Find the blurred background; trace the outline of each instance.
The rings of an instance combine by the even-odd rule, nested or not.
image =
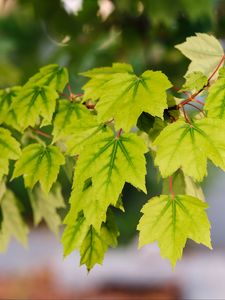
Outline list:
[[[125,62],[133,65],[138,74],[147,69],[162,70],[177,87],[181,85],[189,62],[173,47],[196,32],[212,33],[224,43],[225,23],[225,1],[220,0],[62,0],[0,0],[0,88],[22,84],[42,66],[51,63],[57,63],[68,68],[70,73],[72,92],[79,93],[84,80],[78,73],[94,67],[110,65],[114,62]],[[13,240],[7,253],[0,256],[0,299],[153,299],[225,299],[225,175],[209,165],[209,175],[203,186],[210,207],[208,212],[212,225],[212,238],[214,250],[210,251],[200,246],[189,243],[182,260],[173,272],[167,261],[161,259],[157,245],[151,245],[137,251],[136,226],[138,222],[140,209],[147,199],[159,193],[160,189],[153,166],[149,159],[148,166],[148,196],[141,194],[126,184],[124,192],[124,202],[126,214],[118,213],[116,219],[121,232],[119,248],[108,252],[103,266],[98,266],[88,275],[84,267],[79,267],[79,255],[76,253],[63,260],[59,238],[55,237],[43,224],[30,232],[29,239],[29,248],[25,250]],[[21,179],[8,184],[25,208],[27,220],[32,224],[32,209]],[[60,176],[64,197],[68,198],[71,184],[63,172]]]

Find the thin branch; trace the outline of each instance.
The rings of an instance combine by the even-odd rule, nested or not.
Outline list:
[[[205,115],[205,113],[202,109],[195,105],[191,103],[187,103],[187,105],[191,106],[198,110]]]
[[[220,62],[219,63],[214,71],[210,76],[208,79],[208,83],[216,73],[223,63],[225,59],[225,55],[223,55]]]
[[[205,103],[197,99],[193,99],[193,103],[194,102],[198,103],[203,106],[205,105]]]
[[[200,103],[202,105],[204,105],[203,102],[200,101],[194,98],[197,96],[207,87],[210,85],[210,81],[219,69],[223,63],[225,59],[225,55],[223,55],[219,63],[213,72],[210,76],[207,81],[207,84],[203,86],[200,90],[195,93],[191,95],[186,99],[182,101],[178,104],[178,108],[180,108],[185,105],[192,101],[194,101]]]

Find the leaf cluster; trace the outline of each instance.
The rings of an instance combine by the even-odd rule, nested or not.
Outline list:
[[[206,212],[207,205],[199,183],[203,180],[207,173],[208,161],[225,171],[225,70],[222,66],[225,58],[220,42],[210,35],[200,33],[181,44],[176,46],[191,62],[182,88],[178,91],[179,97],[173,93],[172,84],[164,73],[160,71],[147,70],[141,74],[136,74],[132,66],[122,63],[115,63],[110,67],[97,68],[81,73],[87,80],[82,94],[74,94],[68,86],[69,95],[65,89],[70,78],[67,70],[57,65],[50,65],[42,68],[21,87],[12,87],[0,91],[0,102],[2,109],[0,113],[0,177],[1,181],[0,194],[0,249],[5,250],[11,236],[26,244],[28,229],[24,222],[15,196],[7,186],[8,182],[22,176],[29,196],[34,218],[34,225],[38,225],[43,219],[56,235],[62,220],[56,210],[65,207],[58,178],[61,167],[70,179],[70,160],[73,167],[72,191],[69,200],[69,208],[63,222],[65,226],[62,238],[65,257],[75,250],[80,250],[81,259],[80,263],[86,265],[89,271],[96,263],[102,263],[107,248],[116,246],[119,233],[114,217],[115,209],[124,211],[122,199],[122,193],[126,182],[146,194],[146,156],[149,152],[159,172],[159,177],[162,183],[162,195],[153,197],[141,210],[143,214],[137,227],[139,234],[139,247],[157,241],[162,257],[168,258],[173,266],[180,259],[187,240],[191,239],[211,248],[210,225]],[[188,106],[195,110],[194,114],[189,113]],[[9,162],[13,167],[9,173]]]

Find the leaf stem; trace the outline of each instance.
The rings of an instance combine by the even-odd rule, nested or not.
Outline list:
[[[182,106],[183,113],[185,118],[186,122],[191,125],[190,119],[188,117],[185,110],[184,106]]]
[[[116,136],[116,139],[120,139],[119,138],[122,132],[122,128],[121,127]]]
[[[175,194],[173,188],[173,179],[171,175],[169,178],[169,188],[171,195],[172,199],[174,199],[175,198]]]
[[[36,134],[37,132],[37,134],[49,139],[52,139],[52,136],[38,129],[36,129],[32,127],[30,127]]]
[[[202,109],[195,105],[191,103],[187,103],[187,105],[191,106],[198,110],[205,115],[205,113]]]

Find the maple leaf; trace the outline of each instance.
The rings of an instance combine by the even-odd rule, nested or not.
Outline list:
[[[106,223],[102,223],[100,231],[98,231],[91,225],[87,221],[81,212],[72,224],[68,224],[64,230],[62,238],[62,243],[64,247],[64,256],[68,255],[75,250],[79,250],[81,255],[80,264],[85,264],[89,272],[96,263],[101,264],[103,260],[105,253],[109,247],[117,247],[117,238],[119,233],[114,221],[112,212],[108,211]]]
[[[95,264],[102,264],[105,254],[109,246],[113,248],[117,246],[117,238],[119,234],[118,230],[111,216],[107,216],[107,222],[102,224],[100,232],[96,231],[93,226],[90,226],[89,230],[80,248],[80,253],[81,257],[80,262],[81,265],[85,264],[89,272],[93,268]]]
[[[29,191],[29,196],[33,213],[34,221],[34,225],[36,226],[44,219],[46,223],[52,232],[56,235],[58,234],[59,228],[59,227],[62,223],[61,219],[58,213],[57,214],[57,209],[62,208],[66,207],[65,206],[64,200],[62,196],[60,186],[57,185],[53,186],[52,191],[47,194],[43,192],[39,186],[35,188],[34,188],[33,192]]]
[[[225,157],[224,153],[225,149],[225,126],[223,121],[215,119],[205,118],[204,119],[198,120],[194,122],[190,125],[183,120],[179,120],[176,122],[171,124],[165,128],[155,140],[154,144],[157,148],[155,163],[159,168],[161,173],[164,178],[172,175],[175,171],[181,167],[185,174],[197,181],[201,181],[207,173],[207,159],[209,159],[217,166],[225,170]]]
[[[173,198],[168,195],[160,195],[162,196],[152,198],[147,204],[145,204],[141,211],[143,215],[137,227],[140,232],[139,241],[139,248],[147,244],[157,241],[160,249],[161,256],[164,258],[168,258],[173,267],[174,267],[176,263],[182,256],[183,249],[186,243],[187,239],[191,239],[197,243],[201,243],[211,249],[210,230],[210,224],[205,210],[208,206],[206,203],[194,197],[187,195],[178,195]]]
[[[8,130],[0,127],[0,151],[1,155],[0,162],[0,181],[4,175],[8,174],[8,164],[10,159],[15,160],[19,158],[21,153],[20,146],[16,139],[15,138],[11,136],[11,132]]]
[[[142,139],[134,134],[124,134],[118,138],[110,131],[99,134],[96,139],[87,144],[80,155],[76,165],[72,194],[70,199],[71,205],[83,210],[85,216],[90,223],[98,230],[105,219],[107,209],[109,205],[116,205],[120,194],[126,181],[145,192],[146,192],[145,184],[146,164],[144,155],[147,151],[147,147]],[[70,214],[71,223],[78,212],[76,208],[74,215]]]
[[[54,141],[56,141],[60,139],[66,138],[73,133],[73,127],[76,127],[75,126],[79,128],[82,124],[83,123],[85,124],[92,116],[89,111],[83,104],[69,101],[66,99],[60,99],[58,109],[55,115],[54,121],[53,124],[54,128],[53,131]],[[80,123],[79,120],[83,120]]]
[[[34,126],[37,121],[39,116],[41,116],[47,120],[51,121],[54,110],[55,112],[56,101],[58,94],[53,88],[45,86],[31,86],[33,87],[22,88],[19,92],[17,96],[14,100],[12,104],[12,108],[16,115],[20,126],[24,129],[30,126]]]
[[[1,90],[0,91],[0,108],[1,106],[0,115],[0,124],[1,124],[7,121],[9,112],[10,112],[12,103],[14,98],[15,98],[20,89],[19,85],[14,87],[8,88]]]
[[[59,172],[60,165],[64,164],[65,162],[64,156],[56,146],[46,146],[36,143],[35,143],[26,147],[22,150],[22,154],[20,158],[16,163],[13,175],[13,178],[23,175],[25,182],[25,186],[32,188],[39,181],[43,190],[47,193],[50,189],[52,185],[56,180],[57,176]]]
[[[68,76],[68,72],[66,68],[61,67],[56,64],[51,64],[44,67],[40,68],[39,72],[30,78],[24,87],[27,87],[35,85],[43,86],[44,85],[51,87],[55,90],[59,91],[63,91],[63,90],[65,86],[68,82],[69,81]]]
[[[137,122],[138,118],[142,112],[146,112],[154,116],[163,117],[163,112],[167,107],[166,94],[166,90],[171,87],[171,84],[165,75],[159,71],[145,71],[142,75],[138,76],[130,69],[128,71],[124,69],[120,70],[115,69],[113,65],[111,73],[102,71],[98,73],[95,72],[87,75],[92,79],[83,87],[85,94],[90,94],[90,86],[92,91],[94,89],[98,90],[96,94],[90,99],[99,99],[96,105],[96,109],[98,113],[99,120],[102,122],[106,121],[111,118],[114,118],[116,129],[122,128],[126,131],[129,131]]]
[[[191,73],[190,72],[187,76],[186,74],[186,81],[184,85],[182,87],[181,91],[189,90],[192,91],[194,90],[197,91],[201,90],[204,86],[206,86],[208,82],[208,78],[201,72],[196,72],[198,71]]]
[[[187,74],[191,73],[195,71],[199,71],[208,76],[214,71],[220,62],[224,54],[223,48],[218,40],[214,36],[203,33],[196,33],[196,36],[188,37],[185,42],[177,45],[174,47],[182,52],[185,56],[191,60],[191,62],[188,68]]]
[[[208,95],[206,98],[204,109],[207,111],[207,116],[210,117],[225,120],[225,88],[224,90],[225,82],[225,77],[221,76],[216,82],[212,84],[208,91]]]
[[[19,207],[18,201],[12,191],[6,188],[5,183],[1,181],[0,188],[0,207],[2,219],[1,221],[0,238],[0,251],[6,251],[11,238],[13,237],[17,239],[22,245],[27,246],[27,237],[29,230],[22,218]]]

